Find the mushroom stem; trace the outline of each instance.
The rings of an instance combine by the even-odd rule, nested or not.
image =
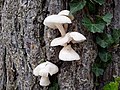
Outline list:
[[[48,86],[50,83],[50,81],[48,77],[41,77],[40,81],[40,85],[43,86]]]
[[[66,32],[68,28],[68,24],[64,24],[64,29]]]
[[[61,35],[61,36],[65,36],[66,33],[62,25],[60,24],[55,24],[59,31],[60,31]]]

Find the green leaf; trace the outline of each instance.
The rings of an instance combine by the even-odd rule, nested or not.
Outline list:
[[[107,13],[106,15],[101,18],[107,23],[107,27],[111,22],[111,18],[112,20],[113,16],[111,13]]]
[[[115,81],[119,83],[120,83],[120,77],[115,77]]]
[[[103,75],[104,70],[96,66],[94,66],[93,65],[92,70],[96,76],[97,77],[101,75]]]
[[[76,1],[78,2],[74,1],[70,2],[70,13],[74,13],[82,9],[83,9],[86,4],[86,1],[84,0],[82,1]]]
[[[118,30],[114,29],[113,32],[112,37],[113,35],[114,42],[115,44],[119,43],[120,39],[120,30]]]
[[[105,48],[111,46],[114,42],[114,41],[111,35],[109,34],[102,34],[102,38],[100,37],[96,37],[96,43],[102,47],[103,48]]]
[[[85,17],[82,21],[83,24],[90,32],[95,33],[97,32],[102,33],[104,29],[105,25],[104,23],[96,23],[96,24],[91,22],[90,19],[89,19]]]
[[[55,84],[48,89],[49,90],[59,90],[59,86],[58,83],[53,83]]]
[[[93,0],[100,5],[101,5],[105,3],[105,0]]]
[[[103,90],[118,90],[119,86],[119,83],[117,82],[111,82],[107,84],[103,87]]]
[[[106,48],[108,45],[108,43],[103,40],[99,37],[96,37],[96,43],[102,47],[102,48]]]
[[[111,60],[112,57],[110,53],[104,50],[104,51],[99,52],[99,54],[98,54],[100,58],[103,62],[107,62],[107,61]]]

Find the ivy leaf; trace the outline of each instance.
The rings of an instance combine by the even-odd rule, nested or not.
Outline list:
[[[83,9],[86,4],[86,1],[84,0],[83,1],[79,1],[75,2],[75,1],[70,2],[70,13],[74,13],[82,9]]]
[[[96,43],[102,47],[103,48],[105,48],[111,46],[114,42],[114,41],[111,35],[109,34],[104,34],[103,33],[102,38],[98,37],[96,37]]]
[[[105,0],[93,0],[100,5],[101,5],[105,3]]]
[[[112,59],[110,58],[112,57],[110,53],[104,50],[104,51],[99,52],[99,54],[98,54],[100,58],[103,62],[106,62]]]
[[[103,87],[103,90],[118,90],[119,86],[119,83],[117,82],[111,82],[107,84]]]
[[[90,32],[95,33],[97,32],[102,33],[104,29],[105,25],[104,23],[93,23],[90,21],[91,20],[85,17],[82,21],[83,24]]]
[[[113,16],[111,13],[107,13],[106,15],[101,18],[107,23],[107,27],[111,22],[111,18],[112,20]]]
[[[96,37],[96,43],[102,47],[102,48],[106,48],[108,45],[108,43],[103,40],[99,37]]]
[[[51,86],[48,90],[59,90],[59,86],[58,83],[53,83],[55,84]]]
[[[113,32],[113,34],[112,34],[115,44],[119,43],[120,39],[120,30],[118,30],[114,29]]]
[[[97,77],[101,75],[103,75],[104,70],[96,66],[94,66],[93,65],[92,70],[96,76]]]

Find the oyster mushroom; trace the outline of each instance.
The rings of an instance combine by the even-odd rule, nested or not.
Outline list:
[[[52,77],[52,75],[57,73],[58,71],[58,67],[54,64],[48,61],[45,62],[40,64],[33,70],[33,74],[36,76],[40,76],[39,75],[41,76],[40,83],[41,86],[48,86],[50,83],[48,75],[50,74]]]
[[[63,10],[59,12],[58,15],[65,16],[66,16],[72,20],[74,19],[74,17],[71,13],[70,15],[70,11],[68,10]],[[68,24],[65,24],[63,25],[65,30],[67,31],[68,27]]]
[[[66,45],[68,46],[64,46],[62,50],[60,51],[59,55],[59,59],[60,59],[64,61],[68,61],[79,60],[80,58],[80,57],[71,47],[71,45]]]
[[[59,45],[64,46],[71,41],[73,42],[71,43],[75,43],[84,42],[82,41],[86,40],[85,36],[78,32],[68,32],[65,36],[56,38],[52,40],[51,44],[49,45],[54,46],[58,46]]]
[[[67,23],[71,23],[71,21],[68,17],[59,15],[51,15],[47,17],[46,17],[43,23],[44,25],[50,27],[48,28],[57,29],[57,27],[60,32],[63,37],[66,33],[65,30],[63,26],[63,24]]]

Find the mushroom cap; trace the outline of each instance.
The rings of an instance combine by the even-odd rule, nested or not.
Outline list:
[[[63,15],[68,16],[70,12],[69,10],[68,10],[63,10],[59,12],[58,15],[62,15],[65,16]]]
[[[49,73],[51,76],[59,71],[58,67],[56,65],[52,63],[47,61],[48,65],[45,67],[49,68]]]
[[[40,64],[33,70],[33,74],[36,76],[40,75],[39,74],[39,71],[42,69],[44,69],[47,63],[46,64],[45,62]]]
[[[36,76],[40,75],[41,76],[48,77],[48,74],[52,75],[58,72],[58,67],[54,64],[48,61],[45,62],[40,64],[33,70],[33,74]]]
[[[58,28],[54,25],[56,24],[60,24],[71,23],[71,21],[68,17],[64,16],[56,15],[51,15],[47,17],[46,17],[43,23],[44,25],[49,27],[53,29],[54,29]]]
[[[79,60],[80,58],[80,57],[71,47],[71,45],[66,45],[68,46],[64,46],[62,50],[60,51],[59,55],[59,59],[60,59],[64,61],[68,61]]]
[[[62,11],[58,13],[58,15],[65,16],[69,17],[72,21],[74,18],[74,17],[72,14],[71,15],[69,10],[62,10]]]
[[[50,81],[48,77],[41,77],[40,81],[40,85],[43,86],[48,86],[50,83]]]
[[[85,37],[85,36],[78,32],[68,32],[65,36],[56,38],[52,40],[52,41],[50,45],[51,46],[58,46],[59,45],[64,46],[71,41],[74,43],[82,42],[87,39]]]
[[[71,41],[72,38],[70,37],[68,33],[65,35],[66,36],[56,38],[52,40],[52,41],[50,45],[51,46],[56,46],[60,45],[63,46]]]
[[[71,32],[70,35],[70,37],[72,37],[74,42],[77,42],[75,43],[80,42],[84,42],[82,41],[86,40],[86,37],[80,33],[78,32]]]

